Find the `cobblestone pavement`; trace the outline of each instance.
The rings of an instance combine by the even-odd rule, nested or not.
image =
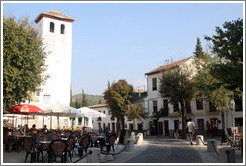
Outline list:
[[[220,163],[219,158],[216,153],[211,153],[207,152],[207,147],[204,145],[196,145],[196,142],[194,140],[194,145],[189,145],[188,141],[183,139],[175,139],[167,137],[149,137],[144,139],[143,143],[140,145],[134,145],[134,151],[130,152],[124,151],[118,155],[116,155],[112,161],[106,161],[106,163],[102,163],[100,164],[115,163],[159,163],[199,163],[215,163]],[[24,163],[25,155],[26,154],[24,150],[20,153],[13,151],[9,153],[3,151],[3,164],[8,163]],[[240,150],[236,150],[236,163],[243,163],[243,158],[241,154]],[[96,163],[100,162],[95,152],[91,157],[92,159],[89,164]],[[219,138],[217,138],[217,145],[218,149],[228,146],[224,143],[221,145]],[[115,147],[115,151],[118,152],[123,148],[121,144]],[[85,158],[77,163],[82,163],[87,165],[88,160],[89,159]],[[73,161],[79,158],[74,156]],[[97,152],[100,149],[94,148]],[[68,164],[71,162],[68,158]],[[33,163],[35,165],[39,163]],[[47,165],[49,163],[43,163]]]

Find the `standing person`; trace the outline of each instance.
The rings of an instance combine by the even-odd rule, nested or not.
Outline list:
[[[188,121],[186,126],[185,129],[188,128],[188,135],[190,139],[190,144],[193,145],[192,138],[193,140],[193,136],[195,132],[195,124],[192,120],[192,118],[189,118],[189,121]]]

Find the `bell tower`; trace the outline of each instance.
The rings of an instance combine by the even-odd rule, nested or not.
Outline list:
[[[44,105],[48,105],[58,103],[66,105],[70,105],[70,98],[71,76],[71,68],[72,46],[72,24],[75,20],[71,17],[65,15],[59,12],[54,10],[49,10],[51,11],[44,12],[40,14],[36,17],[35,22],[37,24],[39,32],[44,42],[45,51],[48,52],[46,61],[47,69],[44,74],[49,76],[44,85],[40,86],[40,91],[37,96],[39,104]]]

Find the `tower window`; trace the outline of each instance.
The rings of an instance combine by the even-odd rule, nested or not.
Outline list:
[[[50,22],[50,32],[54,32],[55,26],[53,22]]]
[[[61,24],[61,34],[64,34],[65,32],[65,25],[63,24]]]

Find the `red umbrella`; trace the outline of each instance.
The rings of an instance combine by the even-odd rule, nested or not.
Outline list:
[[[25,114],[25,115],[33,113],[45,113],[45,111],[38,107],[34,105],[27,104],[24,104],[20,105],[16,105],[12,107],[9,111],[10,112],[16,114]]]

